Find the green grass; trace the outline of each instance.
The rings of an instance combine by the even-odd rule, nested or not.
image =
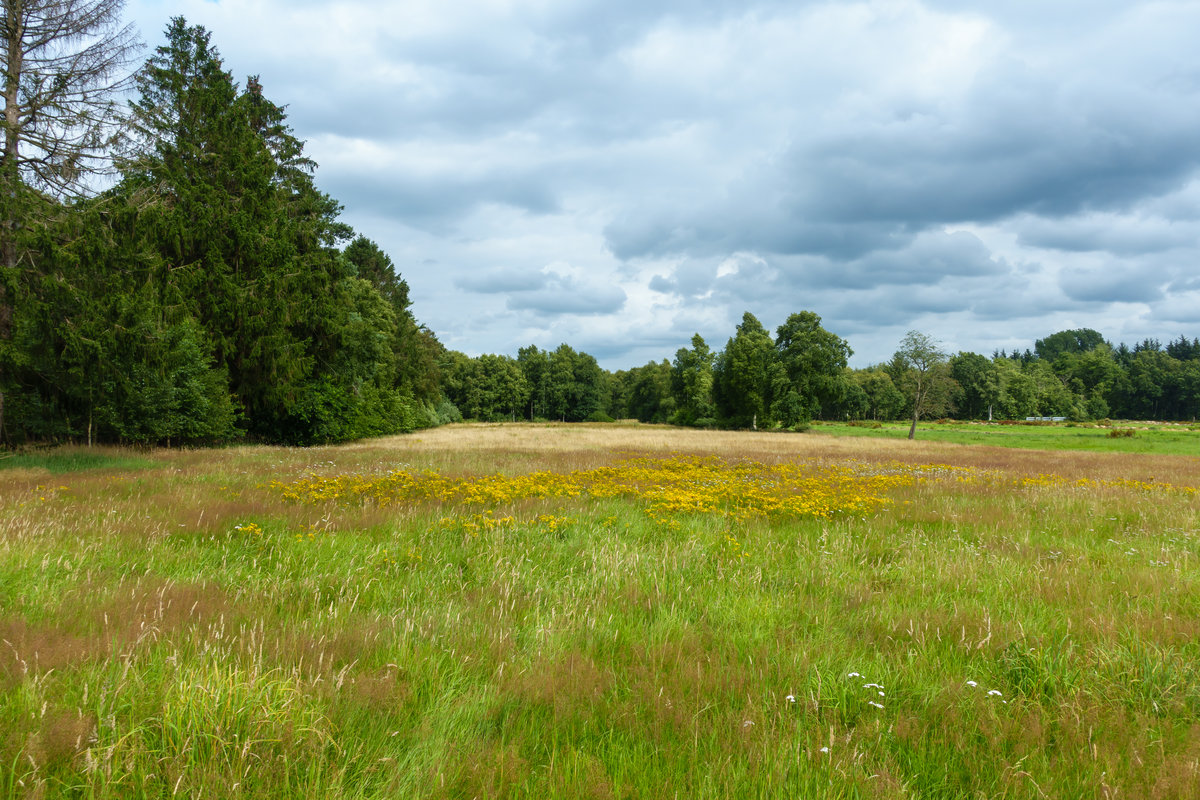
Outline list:
[[[136,471],[158,467],[160,463],[148,458],[139,456],[128,451],[111,448],[62,447],[53,449],[24,452],[0,452],[0,470],[18,469],[43,470],[56,475],[88,470]]]
[[[266,482],[348,470],[374,476],[402,462],[440,465],[453,474],[509,469],[529,456],[360,448],[155,455],[156,471],[77,473],[49,492],[32,477],[0,478],[0,501],[10,513],[0,540],[0,797],[620,798],[1193,797],[1200,782],[1200,531],[1194,491],[1159,487],[1012,482],[1045,471],[1036,452],[999,478],[975,471],[930,474],[894,493],[894,505],[865,517],[738,522],[707,514],[652,520],[638,501],[618,499],[515,500],[500,511],[520,518],[511,527],[472,528],[475,510],[432,506],[380,509],[370,502],[320,505],[283,502]],[[601,464],[607,456],[566,454],[550,460],[558,470]],[[1180,480],[1198,478],[1190,459],[1180,459]]]
[[[1116,423],[1111,427],[1065,423],[1038,425],[923,421],[918,424],[916,438],[930,442],[1051,450],[1074,450],[1102,452],[1200,456],[1200,427],[1173,424]],[[897,439],[907,438],[910,422],[883,422],[880,427],[824,422],[815,422],[812,431],[837,436],[873,437]],[[1108,436],[1112,429],[1133,430],[1133,436],[1115,438]]]

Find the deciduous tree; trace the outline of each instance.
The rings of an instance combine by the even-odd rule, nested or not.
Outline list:
[[[716,360],[713,373],[713,395],[718,412],[725,422],[735,427],[756,427],[760,424],[769,427],[774,372],[772,368],[776,365],[774,344],[768,332],[753,314],[746,312],[736,332]]]
[[[785,400],[794,393],[795,399],[790,405],[794,405],[793,419],[785,420],[781,414],[775,414],[781,421],[790,424],[808,421],[841,402],[846,390],[844,373],[849,357],[853,352],[845,340],[821,327],[821,317],[809,310],[791,315],[777,330],[775,348],[786,376],[786,388],[779,393]]]
[[[946,406],[954,382],[948,371],[946,353],[935,339],[920,331],[912,330],[905,335],[890,364],[890,372],[907,397],[912,415],[912,420],[908,438],[914,439],[918,420],[932,409]]]

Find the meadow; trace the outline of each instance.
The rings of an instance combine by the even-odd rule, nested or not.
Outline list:
[[[329,448],[239,447],[213,451],[63,449],[0,460],[0,797],[623,798],[1193,798],[1200,794],[1200,462],[1180,443],[1152,453],[1123,451],[1124,438],[1094,451],[963,444],[886,437],[710,432],[644,425],[462,425]]]
[[[992,423],[941,420],[921,422],[917,436],[923,440],[946,443],[1054,450],[1061,449],[1116,453],[1170,454],[1200,456],[1200,426],[1194,423],[1117,422],[1093,423],[1026,423],[1000,422]],[[899,439],[908,437],[909,426],[908,422],[848,423],[816,422],[813,430],[823,434],[841,436],[858,436]]]

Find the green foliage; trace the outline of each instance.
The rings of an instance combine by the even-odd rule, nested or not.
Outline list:
[[[1104,344],[1103,336],[1098,332],[1089,328],[1061,331],[1036,341],[1034,351],[1039,358],[1049,361],[1053,361],[1063,353],[1084,353],[1092,350]]]
[[[672,369],[670,363],[664,360],[660,362],[652,362],[629,371],[625,379],[628,384],[628,391],[625,399],[623,416],[634,418],[642,422],[653,423],[663,423],[668,421],[676,411],[677,400],[670,390],[672,378]]]
[[[912,330],[905,335],[888,368],[893,380],[905,395],[911,416],[911,425],[908,438],[914,438],[918,420],[923,416],[941,416],[951,407],[952,398],[957,388],[945,353],[933,338],[919,331]]]
[[[487,421],[515,420],[523,412],[529,393],[529,387],[518,362],[507,356],[487,354],[472,359],[461,353],[450,351],[441,365],[446,379],[445,386],[446,396],[463,418]]]
[[[267,100],[255,78],[240,92],[203,28],[187,26],[182,18],[174,18],[167,29],[167,43],[158,48],[136,80],[142,97],[133,106],[140,144],[129,160],[121,190],[133,196],[152,196],[138,221],[164,260],[174,267],[161,276],[167,291],[185,303],[213,338],[218,361],[228,370],[231,385],[245,411],[247,429],[257,437],[285,441],[323,441],[360,429],[357,399],[340,395],[362,375],[332,380],[322,377],[329,362],[347,360],[334,352],[345,336],[342,308],[350,268],[333,247],[349,230],[335,220],[339,206],[312,186],[312,162],[303,156],[303,146],[288,129],[282,109]],[[313,427],[306,435],[301,428],[310,421]]]
[[[755,316],[746,311],[736,333],[716,359],[713,370],[713,396],[718,413],[726,425],[739,428],[770,427],[772,420],[770,413],[772,389],[778,375],[775,349],[771,337]]]
[[[439,343],[410,314],[407,286],[378,247],[361,236],[339,252],[352,231],[337,220],[339,205],[314,187],[313,164],[288,126],[282,108],[269,101],[253,76],[241,90],[225,69],[207,31],[176,17],[167,28],[166,39],[137,76],[131,141],[121,160],[121,181],[102,198],[68,206],[28,196],[46,207],[42,225],[22,233],[31,269],[1,274],[0,312],[6,298],[17,297],[12,346],[3,345],[0,389],[12,392],[10,429],[17,439],[76,439],[155,443],[225,441],[247,433],[256,439],[297,444],[338,441],[437,424]]]
[[[675,409],[670,421],[680,425],[695,425],[697,420],[714,417],[715,409],[712,399],[714,355],[700,334],[696,332],[691,339],[692,348],[679,348],[671,365],[670,378],[670,393]]]
[[[818,315],[810,311],[803,311],[792,315],[777,329],[775,347],[786,378],[786,385],[777,390],[774,415],[781,423],[790,426],[829,414],[844,401],[848,389],[844,373],[848,359],[853,352],[844,339],[823,329]]]
[[[958,390],[954,398],[954,404],[959,417],[974,419],[988,419],[993,417],[1000,399],[1001,388],[999,371],[994,362],[976,353],[961,352],[950,359],[950,374],[957,384]]]
[[[845,415],[852,419],[864,419],[879,420],[899,418],[903,413],[905,401],[904,395],[896,387],[890,375],[882,368],[876,367],[862,370],[855,370],[850,374],[847,397],[852,403],[847,403]]]

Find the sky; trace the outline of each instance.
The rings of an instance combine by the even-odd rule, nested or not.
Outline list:
[[[792,313],[810,310],[853,348],[852,367],[886,361],[909,329],[933,335],[948,352],[1022,350],[1059,329],[1094,328],[1115,344],[1200,334],[1200,2],[873,0],[846,3],[786,0],[127,0],[126,17],[138,26],[150,54],[174,14],[205,27],[235,78],[260,75],[267,98],[286,106],[291,126],[318,165],[316,184],[344,205],[343,220],[385,249],[410,287],[414,315],[448,347],[474,355],[570,345],[615,370],[669,358],[698,331],[715,350],[724,346],[747,310],[772,331]]]

